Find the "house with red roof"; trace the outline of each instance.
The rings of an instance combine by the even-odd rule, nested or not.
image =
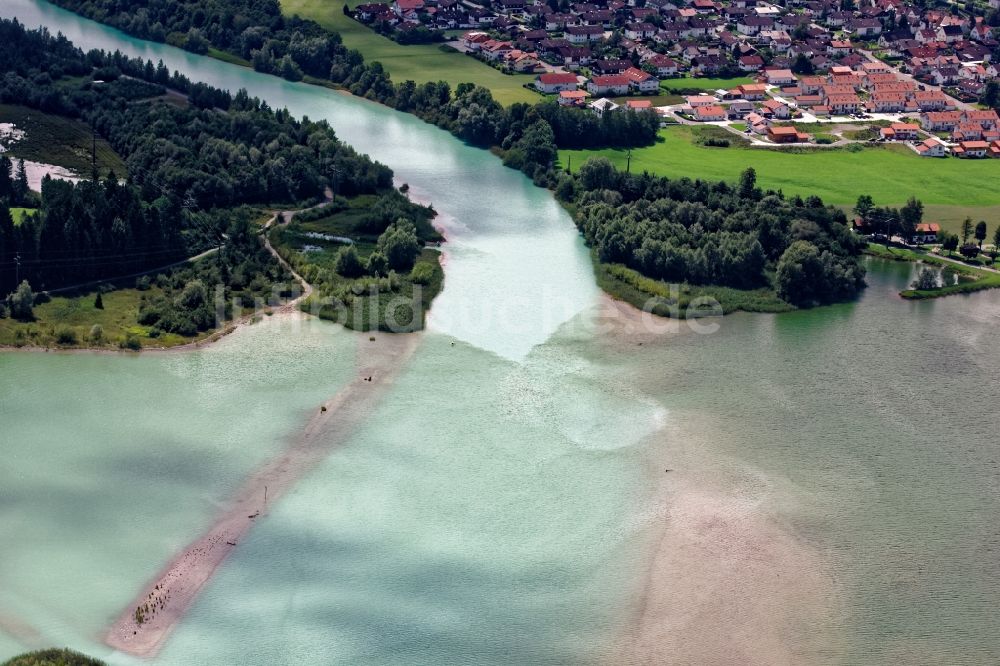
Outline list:
[[[926,157],[945,157],[947,153],[944,143],[935,138],[928,138],[914,147],[915,151],[921,156]]]
[[[962,141],[951,150],[955,157],[977,159],[986,157],[991,145],[985,141]]]
[[[608,95],[619,96],[628,94],[630,87],[630,82],[629,78],[622,74],[616,75],[606,75],[593,77],[587,84],[587,90],[591,93],[597,95]]]
[[[694,116],[696,120],[703,122],[715,122],[727,120],[727,114],[725,108],[720,105],[711,105],[709,106],[700,106],[694,109]]]
[[[634,67],[630,67],[621,74],[628,79],[630,87],[634,90],[641,93],[656,93],[659,89],[659,81],[657,78],[645,71]]]
[[[940,234],[941,229],[939,224],[935,222],[923,222],[916,225],[914,234],[911,239],[914,244],[936,243]]]
[[[546,73],[538,76],[535,82],[535,86],[541,93],[554,93],[575,90],[579,87],[579,83],[577,75],[570,73]]]

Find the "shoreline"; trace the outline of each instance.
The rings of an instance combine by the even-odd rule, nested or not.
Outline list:
[[[356,377],[335,395],[322,403],[301,432],[285,450],[250,474],[223,504],[223,508],[210,525],[179,552],[147,583],[108,628],[103,640],[108,646],[138,657],[154,657],[175,627],[195,602],[201,590],[257,521],[267,517],[267,502],[278,500],[302,478],[322,462],[335,447],[347,440],[385,395],[421,340],[420,334],[376,334],[368,341],[359,343]]]

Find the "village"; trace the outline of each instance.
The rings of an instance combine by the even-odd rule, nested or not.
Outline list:
[[[752,0],[608,0],[570,4],[566,0],[535,3],[530,0],[496,0],[479,4],[466,0],[396,0],[391,4],[365,4],[354,8],[354,19],[402,34],[416,30],[453,35],[447,45],[506,72],[537,74],[533,86],[540,95],[556,98],[560,104],[587,108],[599,115],[620,110],[648,110],[659,114],[663,124],[714,124],[761,146],[807,145],[841,146],[853,143],[900,142],[925,157],[1000,158],[1000,89],[994,55],[999,49],[1000,0],[991,0],[989,11],[928,10],[896,0],[866,0],[856,7],[851,0],[806,0],[780,6]]]

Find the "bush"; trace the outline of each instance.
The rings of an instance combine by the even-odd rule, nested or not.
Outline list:
[[[55,336],[57,344],[64,345],[71,345],[76,344],[78,340],[75,331],[71,328],[67,326],[61,326],[55,331]]]
[[[105,662],[92,658],[68,649],[53,649],[41,650],[21,655],[4,662],[2,666],[105,666]]]
[[[129,334],[123,339],[119,341],[119,348],[126,350],[137,351],[141,350],[142,346],[141,342],[138,337],[133,334]]]
[[[925,266],[919,273],[917,279],[912,283],[912,287],[917,290],[925,291],[938,288],[938,281],[935,272]]]
[[[94,308],[103,310],[104,308],[102,294],[99,290],[96,296],[94,303]]]
[[[344,277],[353,279],[359,277],[364,274],[365,268],[360,259],[354,246],[349,245],[340,249],[335,257],[334,266],[337,273]]]
[[[148,275],[144,275],[137,278],[135,284],[135,288],[140,291],[146,291],[150,289],[151,285],[151,280]]]
[[[410,278],[413,283],[422,285],[426,285],[430,284],[434,276],[434,266],[427,262],[418,262],[410,273]]]
[[[34,321],[33,309],[35,297],[33,292],[27,280],[23,280],[13,293],[8,296],[8,308],[12,317],[22,321]]]
[[[96,343],[102,341],[104,332],[102,326],[98,324],[94,324],[90,329],[89,338],[91,341]]]
[[[378,249],[386,258],[389,268],[398,271],[406,272],[412,269],[415,261],[421,251],[421,247],[416,232],[415,226],[407,220],[401,218],[389,227],[378,239]]]

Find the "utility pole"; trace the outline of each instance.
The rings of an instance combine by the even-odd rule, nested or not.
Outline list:
[[[632,155],[632,151],[629,147],[627,154],[627,167],[626,172],[630,174],[630,164]]]
[[[95,183],[98,179],[98,175],[96,163],[96,129],[92,128],[92,178]]]
[[[19,252],[15,254],[16,272],[16,284],[20,285],[20,276],[19,278],[20,270],[21,260]]]
[[[572,174],[572,155],[568,155],[568,164],[567,171],[571,176]]]

